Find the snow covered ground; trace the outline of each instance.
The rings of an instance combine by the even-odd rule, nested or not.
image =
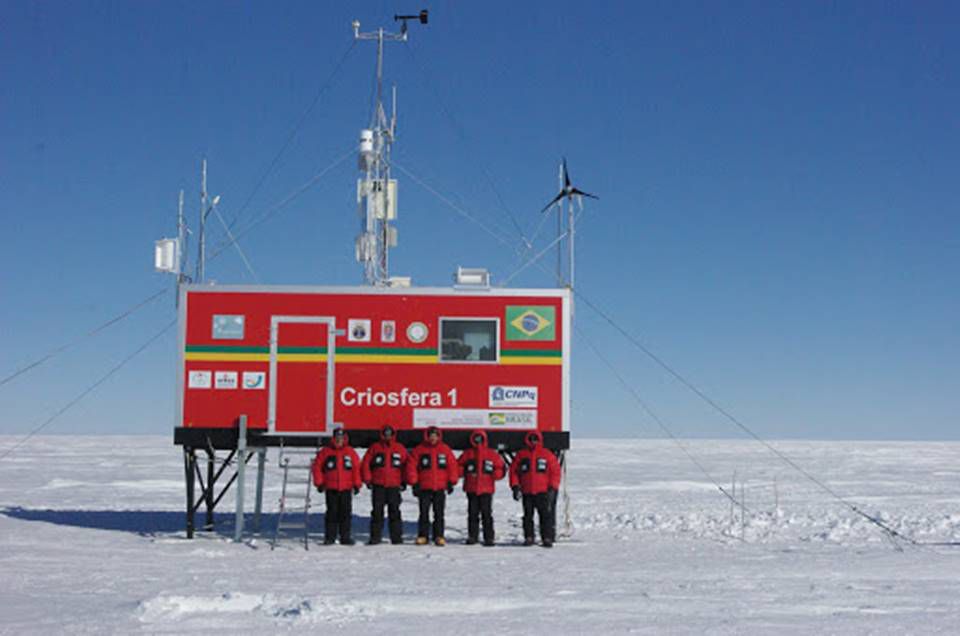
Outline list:
[[[179,633],[222,629],[224,634],[295,631],[514,633],[682,632],[745,633],[957,633],[960,622],[960,547],[902,544],[902,552],[873,525],[832,500],[755,443],[736,441],[683,442],[712,476],[728,487],[736,471],[750,515],[732,515],[730,504],[672,442],[656,440],[577,440],[569,458],[570,537],[551,550],[519,547],[519,507],[502,488],[495,502],[499,547],[463,546],[465,503],[459,490],[448,507],[448,547],[311,545],[309,552],[291,538],[272,551],[264,538],[232,543],[233,492],[225,497],[216,532],[184,539],[182,459],[170,437],[37,437],[0,463],[0,633]],[[899,532],[921,542],[960,542],[960,443],[790,442],[775,445],[807,470]],[[272,528],[280,488],[273,450],[265,493],[265,528]],[[355,500],[355,531],[360,542],[367,537],[368,493]],[[407,537],[413,535],[414,504],[408,495],[404,507]],[[18,438],[0,436],[0,452]]]

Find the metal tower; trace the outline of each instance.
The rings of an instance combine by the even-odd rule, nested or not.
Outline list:
[[[356,259],[363,265],[365,282],[370,285],[385,286],[392,285],[389,273],[389,248],[397,246],[397,230],[391,224],[397,217],[397,183],[391,176],[390,156],[396,133],[397,115],[396,87],[392,92],[392,114],[387,116],[383,101],[383,48],[386,41],[406,42],[407,38],[407,20],[416,20],[423,24],[427,24],[427,11],[423,10],[419,15],[393,17],[402,23],[399,33],[388,33],[383,27],[371,32],[361,33],[359,20],[352,23],[355,40],[368,40],[377,42],[376,75],[376,100],[369,127],[361,130],[359,145],[359,168],[364,175],[357,182],[358,213],[361,218],[361,234],[357,237],[355,247]]]

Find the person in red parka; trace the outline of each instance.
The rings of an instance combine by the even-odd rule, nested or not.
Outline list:
[[[372,445],[365,454],[362,465],[362,478],[367,487],[371,489],[372,505],[369,544],[373,545],[381,543],[384,515],[384,505],[388,508],[390,541],[393,545],[402,543],[402,521],[400,509],[401,499],[400,491],[405,488],[404,470],[407,457],[407,452],[404,446],[396,442],[394,428],[388,424],[381,428],[380,440]]]
[[[522,500],[523,514],[524,545],[533,545],[535,542],[533,514],[536,509],[539,521],[541,539],[543,547],[552,547],[555,540],[553,509],[556,493],[559,488],[561,477],[560,465],[555,455],[542,445],[542,436],[539,431],[532,431],[525,438],[527,447],[518,452],[512,463],[510,471],[510,482],[515,500]]]
[[[487,436],[484,430],[475,430],[470,437],[471,448],[463,452],[458,461],[459,467],[463,476],[464,490],[467,494],[468,504],[468,537],[465,544],[472,545],[478,542],[481,518],[483,529],[483,545],[493,547],[495,537],[492,513],[492,500],[495,489],[495,482],[505,476],[505,465],[499,454],[487,446]]]
[[[417,545],[428,544],[431,526],[430,521],[430,509],[433,508],[433,517],[432,530],[434,543],[439,546],[445,546],[444,529],[445,495],[452,492],[459,478],[458,465],[454,454],[450,447],[441,441],[441,434],[439,428],[431,426],[425,432],[424,441],[411,452],[407,463],[406,472],[407,482],[414,486],[414,492],[419,500],[419,511]]]
[[[360,460],[356,452],[349,445],[346,433],[343,429],[336,429],[328,445],[316,454],[312,467],[313,482],[318,492],[325,492],[326,503],[325,524],[325,544],[332,544],[336,540],[338,532],[341,545],[354,545],[351,535],[352,505],[352,496],[358,493],[361,485]]]

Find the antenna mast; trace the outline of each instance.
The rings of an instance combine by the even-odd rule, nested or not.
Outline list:
[[[361,130],[359,149],[359,168],[363,173],[357,184],[358,213],[362,220],[361,233],[356,240],[356,260],[363,264],[365,282],[370,285],[385,286],[390,285],[389,268],[389,248],[397,246],[397,232],[390,222],[396,220],[397,208],[397,182],[391,178],[390,160],[391,148],[395,138],[397,118],[396,91],[394,86],[392,99],[393,107],[391,117],[387,117],[383,101],[383,49],[385,41],[405,42],[407,38],[407,20],[415,20],[427,25],[428,13],[425,9],[417,15],[394,15],[395,21],[401,21],[400,33],[390,33],[381,28],[371,32],[361,33],[359,20],[353,20],[354,39],[375,41],[377,45],[376,74],[376,102],[369,128]]]
[[[209,215],[216,207],[221,199],[219,194],[210,199],[207,189],[207,160],[203,157],[201,168],[201,186],[200,199],[201,203],[199,221],[198,257],[196,267],[196,274],[195,279],[197,283],[205,283],[206,239],[206,229],[205,231],[206,220]]]

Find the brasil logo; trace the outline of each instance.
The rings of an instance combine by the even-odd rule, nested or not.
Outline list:
[[[549,306],[506,306],[506,340],[526,340],[551,341],[556,338],[555,319],[555,307]]]

